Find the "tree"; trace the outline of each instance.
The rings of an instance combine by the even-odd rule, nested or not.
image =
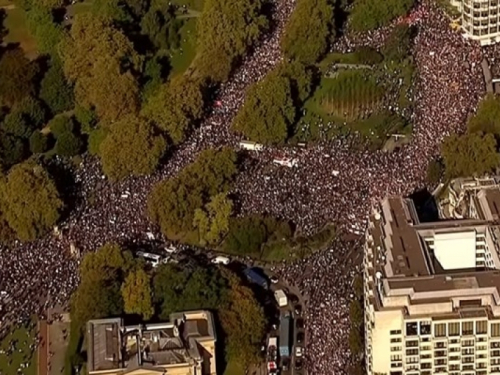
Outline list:
[[[282,63],[277,70],[279,75],[286,77],[290,81],[292,97],[297,108],[301,107],[304,101],[311,95],[314,76],[313,70],[302,63],[294,61],[295,62]]]
[[[448,178],[474,176],[480,176],[494,171],[500,161],[500,156],[497,151],[496,146],[496,140],[492,134],[470,133],[460,136],[455,134],[450,136],[445,139],[442,145],[442,153],[446,174]]]
[[[204,108],[204,100],[201,81],[196,79],[192,79],[183,74],[172,79],[172,81],[160,87],[156,93],[151,96],[143,112],[146,117],[152,121],[161,129],[167,132],[174,144],[178,144],[184,140],[188,133],[202,116]]]
[[[8,106],[12,106],[26,97],[33,94],[35,91],[34,78],[38,71],[36,64],[31,62],[26,58],[22,49],[18,48],[14,49],[10,49],[4,52],[0,60],[0,104]]]
[[[330,34],[334,29],[333,24],[333,8],[331,3],[327,0],[299,0],[285,28],[283,37],[281,40],[281,46],[286,57],[292,60],[296,60],[308,64],[314,64],[326,51],[328,46]]]
[[[201,153],[196,161],[186,167],[178,176],[156,184],[148,197],[148,215],[153,222],[159,225],[164,235],[168,237],[177,236],[195,229],[194,224],[194,216],[196,209],[201,208],[207,203],[210,197],[229,190],[230,185],[237,170],[236,165],[236,156],[233,150],[225,148],[220,150],[206,150]]]
[[[119,180],[131,175],[135,176],[151,174],[157,167],[160,159],[166,151],[166,141],[161,135],[157,134],[149,122],[141,118],[134,116],[127,116],[112,125],[108,134],[99,147],[104,172],[113,180]]]
[[[83,143],[81,139],[71,131],[65,131],[57,136],[55,145],[54,150],[56,154],[62,156],[69,157],[77,155],[82,151]]]
[[[220,193],[220,194],[213,196],[210,202],[205,205],[205,209],[196,209],[194,213],[194,220],[193,225],[198,228],[202,243],[208,243],[213,245],[219,243],[223,237],[229,230],[229,220],[233,206],[233,202],[228,198],[227,193]]]
[[[234,0],[230,1],[220,0],[205,0],[203,11],[198,21],[197,28],[198,41],[196,66],[203,77],[207,77],[216,82],[224,81],[228,79],[236,59],[244,55],[247,51],[258,39],[261,34],[268,26],[268,21],[262,14],[263,3],[259,0]]]
[[[166,264],[159,266],[153,280],[153,286],[155,301],[160,318],[165,319],[173,312],[198,309],[208,309],[217,310],[222,306],[226,305],[228,286],[227,280],[223,277],[218,269],[202,267],[197,265],[191,268],[182,267],[176,264]]]
[[[401,24],[396,26],[391,33],[387,39],[381,50],[382,53],[387,61],[398,63],[402,62],[405,59],[410,55],[411,43],[415,35],[416,31],[414,27],[411,27],[405,24]]]
[[[440,181],[444,173],[444,166],[441,160],[434,159],[429,162],[427,169],[426,176],[426,180],[429,184],[434,185],[438,184]]]
[[[468,123],[468,128],[469,132],[480,132],[489,133],[497,135],[500,135],[500,98],[493,94],[487,94],[481,101],[478,109],[475,115],[471,117]]]
[[[20,138],[29,138],[34,129],[28,122],[25,116],[21,112],[15,111],[8,114],[1,125],[1,129],[6,133]]]
[[[125,115],[136,112],[139,104],[138,98],[139,90],[134,73],[140,71],[141,61],[132,44],[125,35],[100,17],[96,17],[91,14],[84,13],[75,17],[69,36],[62,44],[61,50],[64,63],[63,67],[65,74],[69,80],[75,83],[75,95],[78,103],[86,108],[94,107],[99,117],[105,122],[110,123]]]
[[[49,141],[48,137],[39,131],[34,131],[31,136],[29,140],[30,150],[33,154],[37,154],[46,152],[48,150],[49,146]]]
[[[160,6],[151,6],[146,14],[141,20],[141,34],[146,35],[153,46],[157,49],[169,50],[173,48],[177,48],[180,41],[179,36],[179,30],[182,25],[182,21],[176,19],[175,10],[173,7],[162,5]]]
[[[126,4],[121,0],[93,0],[91,4],[92,4],[91,9],[93,16],[100,17],[108,22],[115,22],[117,25],[122,26],[132,23],[133,20],[132,15],[128,10]]]
[[[9,225],[16,233],[19,239],[24,240],[33,240],[46,232],[52,228],[59,218],[63,203],[60,198],[55,185],[43,168],[33,163],[23,163],[15,166],[10,170],[4,183],[0,184],[0,206],[5,218]]]
[[[148,321],[154,314],[154,310],[152,304],[152,297],[151,293],[150,276],[141,268],[139,268],[134,271],[131,271],[126,278],[121,288],[122,297],[124,302],[124,309],[127,314],[136,314],[141,315],[143,320]]]
[[[74,105],[74,98],[73,89],[66,79],[60,62],[53,60],[49,68],[41,81],[39,97],[47,106],[50,110],[52,114],[57,114],[71,109]]]
[[[57,137],[66,132],[74,132],[74,123],[72,117],[65,115],[58,115],[53,118],[47,125],[53,135]]]
[[[260,346],[263,341],[265,336],[266,320],[263,310],[255,298],[251,289],[241,284],[236,276],[232,274],[226,273],[225,276],[229,279],[230,290],[228,294],[228,306],[221,309],[219,313],[221,324],[227,338],[227,343],[226,347],[227,357],[242,364],[244,369],[253,363],[258,363],[260,358]]]
[[[64,36],[64,30],[62,26],[54,21],[52,13],[52,7],[47,7],[42,4],[35,3],[26,13],[27,17],[26,18],[28,28],[36,41],[37,47],[41,53],[52,54],[56,54],[56,46],[60,43]],[[42,0],[46,2],[50,0]]]
[[[376,0],[356,0],[350,14],[350,27],[357,32],[361,32],[375,29],[389,24],[393,20],[408,13],[411,8],[413,7],[415,0],[386,0],[382,1]]]
[[[359,329],[354,328],[356,327],[351,327],[350,331],[349,332],[349,346],[350,350],[353,355],[358,356],[362,353],[364,343],[363,342],[363,336]]]
[[[39,100],[35,98],[30,96],[25,98],[19,102],[12,108],[12,112],[16,112],[20,113],[25,117],[27,122],[29,123],[30,127],[34,127],[38,128],[44,125],[46,117],[46,112],[42,104]]]
[[[28,149],[26,141],[16,136],[0,132],[0,162],[1,166],[7,169],[16,164],[21,162],[29,156]]]
[[[288,137],[289,131],[296,115],[296,110],[293,102],[291,88],[290,80],[282,75],[276,70],[266,76],[263,80],[250,87],[244,105],[238,113],[233,124],[233,129],[238,132],[243,134],[247,139],[266,144],[279,144],[284,142]]]
[[[137,19],[141,19],[144,16],[148,9],[150,4],[150,0],[124,0],[125,5],[126,5],[129,10],[130,13],[134,15]]]
[[[84,329],[85,325],[88,320],[120,315],[123,311],[123,302],[120,291],[121,285],[126,275],[130,270],[134,263],[132,254],[128,251],[115,244],[109,243],[100,248],[95,252],[90,252],[85,255],[80,266],[80,275],[81,281],[78,287],[73,294],[71,300],[71,318],[77,327]]]
[[[230,220],[229,231],[223,245],[225,250],[231,253],[246,255],[260,255],[261,247],[267,240],[267,229],[263,220],[259,217],[255,216],[250,217],[236,218]]]

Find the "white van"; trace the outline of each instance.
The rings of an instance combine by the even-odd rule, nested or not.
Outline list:
[[[212,258],[212,263],[217,264],[221,264],[228,265],[230,263],[230,259],[227,257],[222,256],[218,256],[213,259]]]
[[[171,254],[175,254],[178,250],[177,248],[171,245],[167,246],[164,247],[166,248],[164,248],[167,253]]]

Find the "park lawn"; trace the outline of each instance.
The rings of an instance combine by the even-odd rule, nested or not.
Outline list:
[[[68,12],[74,16],[75,15],[81,14],[90,11],[92,5],[92,1],[82,1],[84,2],[79,2],[68,6]]]
[[[172,53],[170,62],[172,69],[170,74],[173,76],[184,73],[190,66],[196,54],[196,22],[197,18],[193,17],[186,20],[180,30],[181,41],[180,48]]]
[[[243,375],[246,373],[245,372],[242,366],[238,363],[234,361],[230,361],[227,365],[226,367],[223,375]]]
[[[27,57],[31,59],[37,58],[38,52],[35,40],[29,32],[26,23],[26,16],[25,11],[19,8],[7,9],[7,16],[5,20],[4,25],[7,30],[7,34],[4,39],[4,43],[8,44],[11,43],[15,44],[19,43],[20,47],[24,50]]]
[[[32,353],[29,348],[29,347],[33,342],[36,336],[36,330],[29,331],[26,326],[22,326],[10,332],[0,343],[0,349],[7,350],[9,346],[9,342],[13,340],[17,340],[16,349],[11,356],[7,358],[5,355],[0,354],[0,373],[4,375],[16,375],[18,374],[17,370],[22,363],[29,363],[28,367],[21,370],[22,375],[36,375],[37,371],[37,361],[36,350]],[[9,367],[8,361],[13,360]]]

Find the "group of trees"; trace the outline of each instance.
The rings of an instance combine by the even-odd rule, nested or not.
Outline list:
[[[372,30],[387,25],[396,18],[406,15],[413,6],[416,0],[386,0],[382,1],[376,0],[354,0],[353,8],[350,14],[350,20],[349,25],[352,30],[358,32],[362,32]]]
[[[235,151],[228,148],[218,150],[209,149],[202,152],[195,161],[182,170],[176,177],[158,183],[151,192],[148,198],[148,213],[151,220],[160,227],[164,235],[173,239],[180,239],[193,232],[202,244],[217,244],[229,229],[229,219],[232,209],[232,202],[227,194],[237,170]]]
[[[225,338],[227,358],[246,364],[257,362],[259,354],[259,346],[264,339],[267,322],[262,308],[249,288],[243,285],[239,277],[227,270],[193,264],[189,267],[184,264],[168,264],[162,265],[152,272],[144,268],[144,263],[134,258],[131,252],[115,244],[107,244],[95,252],[86,254],[80,267],[81,281],[71,300],[71,310],[72,327],[82,334],[87,320],[108,317],[129,315],[138,316],[144,321],[158,320],[163,321],[168,319],[171,313],[189,310],[204,309],[212,310],[222,330],[217,333]]]
[[[242,134],[248,139],[265,144],[282,144],[288,139],[292,126],[295,122],[298,112],[304,101],[310,95],[314,75],[312,70],[299,62],[281,64],[260,81],[250,87],[244,104],[234,120],[233,129]]]
[[[500,154],[498,151],[498,142],[500,134],[500,119],[499,115],[500,99],[498,96],[492,94],[486,96],[480,103],[477,113],[469,120],[467,132],[462,135],[454,134],[446,138],[442,145],[441,153],[445,170],[445,176],[448,178],[472,176],[478,176],[493,172],[499,166],[500,160]]]

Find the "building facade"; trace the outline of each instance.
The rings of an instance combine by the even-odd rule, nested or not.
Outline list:
[[[156,375],[160,374],[179,375],[216,375],[215,345],[216,341],[215,329],[212,314],[207,311],[191,311],[171,314],[169,322],[124,326],[122,318],[115,318],[92,320],[87,323],[87,335],[88,357],[87,366],[89,375],[103,374],[116,375],[126,374],[135,375]]]
[[[483,45],[493,44],[500,41],[500,4],[499,0],[451,0],[451,3],[459,10],[460,14],[461,27],[466,36],[471,39],[479,41]]]
[[[372,375],[430,375],[434,374],[465,375],[500,374],[500,189],[496,187],[475,190],[470,197],[470,217],[462,220],[440,220],[433,222],[420,222],[412,201],[399,197],[387,197],[373,210],[366,233],[364,256],[365,320],[365,351],[367,374]]]

